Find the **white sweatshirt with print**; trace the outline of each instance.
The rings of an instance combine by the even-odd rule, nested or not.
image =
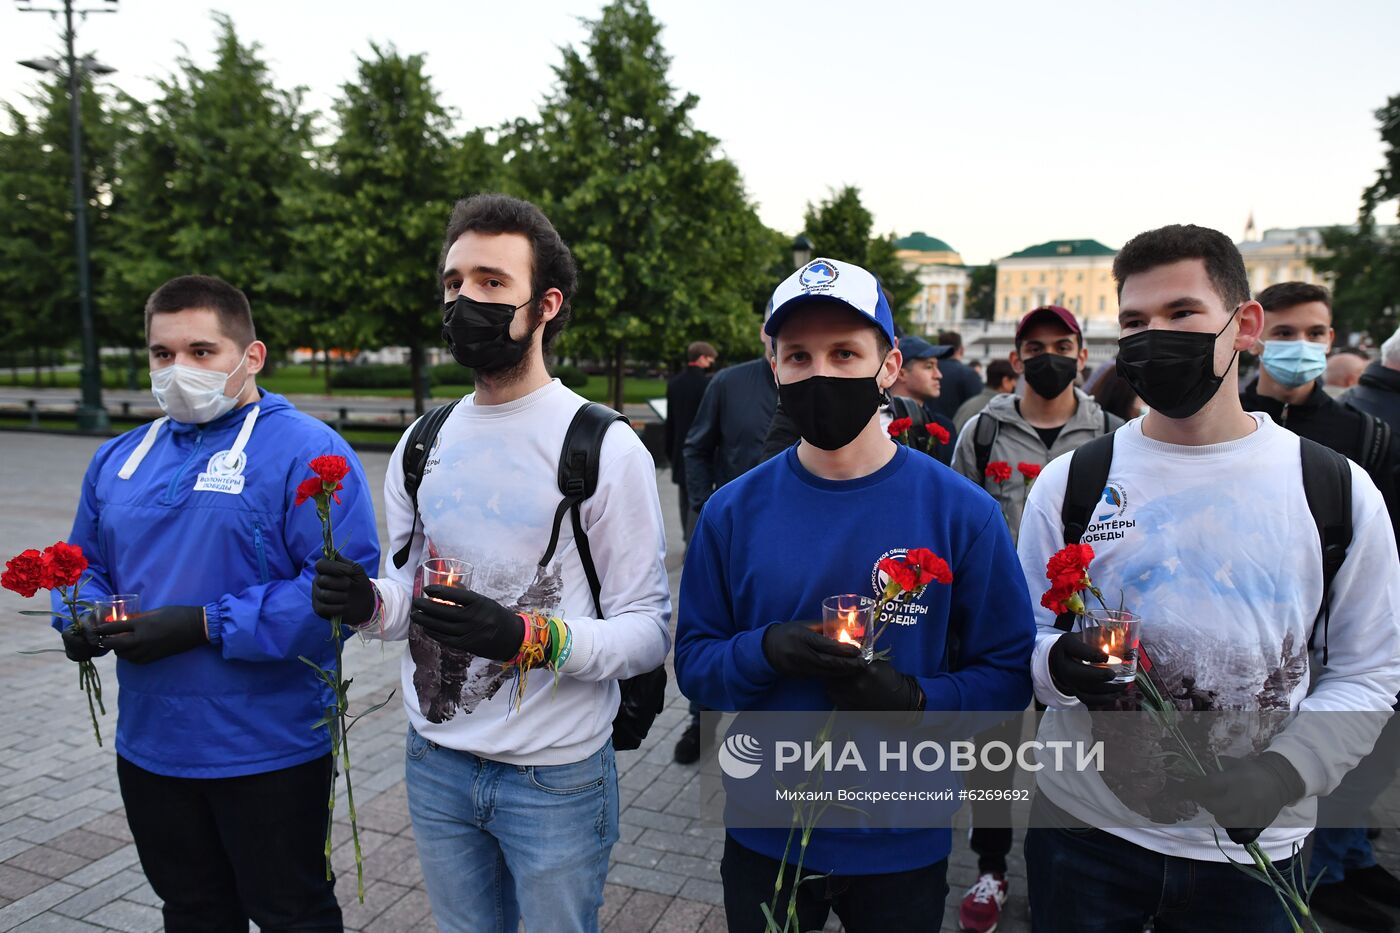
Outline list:
[[[417,500],[421,521],[415,533],[413,506],[403,487],[402,458],[407,432],[391,457],[384,484],[390,556],[413,535],[409,557],[402,569],[386,559],[386,576],[373,581],[383,601],[382,627],[367,636],[409,641],[402,664],[402,695],[411,724],[424,737],[442,746],[517,765],[557,765],[583,760],[608,742],[619,701],[618,681],[661,666],[669,649],[670,592],[664,562],[665,539],[652,458],[626,423],[613,424],[603,440],[597,490],[581,507],[581,518],[601,584],[602,618],[598,618],[566,513],[556,551],[547,567],[537,566],[548,544],[556,508],[562,499],[556,474],[565,433],[584,400],[556,380],[520,399],[495,406],[479,406],[470,394],[452,412],[430,452]],[[439,645],[409,620],[416,567],[428,555],[462,559],[474,566],[471,588],[513,610],[529,609],[565,619],[573,634],[573,647],[556,683],[550,670],[531,671],[521,709],[514,709],[513,671],[493,661]]]
[[[1111,606],[1121,603],[1142,618],[1142,642],[1160,682],[1172,693],[1219,710],[1377,711],[1367,716],[1298,716],[1266,745],[1286,757],[1302,777],[1308,796],[1259,840],[1272,859],[1286,858],[1304,841],[1319,795],[1328,794],[1371,747],[1400,687],[1400,571],[1392,529],[1381,495],[1365,473],[1352,463],[1354,541],[1333,584],[1327,667],[1315,663],[1307,647],[1322,594],[1321,544],[1304,494],[1298,437],[1256,413],[1256,430],[1240,440],[1202,447],[1175,446],[1144,437],[1141,417],[1118,430],[1108,484],[1083,539],[1096,551],[1090,574]],[[1071,458],[1067,454],[1048,465],[1030,493],[1017,548],[1037,614],[1038,636],[1032,663],[1036,695],[1048,708],[1038,737],[1041,741],[1082,739],[1090,725],[1084,706],[1055,688],[1049,676],[1048,651],[1061,633],[1039,599],[1050,585],[1044,573],[1049,557],[1064,546],[1060,514]],[[1250,860],[1203,812],[1184,823],[1148,826],[1128,810],[1097,773],[1046,770],[1038,773],[1038,787],[1062,810],[1142,847],[1165,854],[1207,861]]]

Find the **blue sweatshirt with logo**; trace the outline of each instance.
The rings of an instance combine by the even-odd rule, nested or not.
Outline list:
[[[128,480],[117,474],[149,433],[146,425],[104,443],[88,466],[70,542],[81,546],[90,563],[81,598],[118,593],[138,593],[143,611],[171,605],[204,606],[211,643],[142,666],[117,659],[118,703],[116,753],[147,771],[175,777],[220,778],[267,772],[305,763],[329,752],[329,731],[311,728],[333,701],[332,693],[298,657],[304,655],[329,670],[335,661],[329,623],[311,612],[310,589],[323,538],[314,502],[294,506],[296,486],[312,475],[307,462],[320,455],[342,455],[352,467],[330,515],[342,555],[376,572],[380,553],[371,493],[359,462],[345,441],[326,425],[297,411],[284,397],[264,392],[242,457],[227,457],[254,406],[244,406],[202,426],[164,421],[148,452]]]
[[[901,609],[879,640],[895,669],[917,677],[930,711],[1020,711],[1032,698],[1030,662],[1034,639],[1033,610],[1007,528],[996,504],[987,494],[942,464],[899,445],[891,461],[870,476],[844,481],[823,480],[803,468],[793,447],[718,490],[705,506],[690,541],[682,577],[675,648],[675,672],[683,694],[706,707],[723,711],[832,709],[820,681],[780,677],[761,650],[764,631],[773,622],[820,619],[823,598],[846,592],[878,597],[877,564],[885,556],[901,556],[906,549],[928,548],[948,562],[954,577],[952,585],[930,584],[914,605]],[[804,865],[817,873],[868,874],[906,871],[936,863],[950,853],[951,830],[941,829],[817,829],[808,846]],[[782,859],[790,827],[728,830],[737,842],[770,858]],[[957,662],[949,671],[949,634],[957,636]]]

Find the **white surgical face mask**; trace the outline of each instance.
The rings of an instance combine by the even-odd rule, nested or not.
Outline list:
[[[216,419],[234,409],[251,373],[245,376],[244,381],[232,397],[224,392],[228,381],[246,361],[248,351],[245,349],[243,356],[233,370],[227,373],[179,364],[151,371],[152,394],[163,411],[174,421],[193,424],[203,424]]]

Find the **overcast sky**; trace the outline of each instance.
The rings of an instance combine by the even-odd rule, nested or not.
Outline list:
[[[947,240],[970,263],[985,262],[1048,239],[1095,238],[1115,247],[1139,230],[1173,222],[1210,224],[1238,239],[1251,209],[1260,227],[1350,223],[1382,157],[1373,111],[1400,91],[1400,1],[1335,0],[1322,5],[1295,0],[935,3],[744,0],[652,0],[673,60],[673,84],[700,97],[695,119],[737,163],[766,224],[797,233],[805,203],[844,183],[858,185],[880,231],[923,231]],[[325,111],[371,40],[424,54],[437,86],[466,129],[533,114],[552,84],[560,47],[582,39],[578,18],[597,15],[599,0],[483,2],[310,0],[122,0],[116,15],[91,16],[79,31],[79,47],[119,70],[110,80],[141,98],[151,94],[149,78],[171,70],[183,44],[198,62],[210,60],[213,8],[229,12],[243,37],[260,43],[280,84],[307,86],[311,105]],[[59,49],[55,22],[6,1],[0,11],[0,93],[12,100],[31,87],[31,72],[11,63]]]

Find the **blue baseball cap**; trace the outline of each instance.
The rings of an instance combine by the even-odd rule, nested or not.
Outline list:
[[[860,266],[838,260],[819,258],[810,262],[784,280],[774,291],[764,331],[771,338],[775,338],[784,321],[796,310],[822,303],[839,305],[854,311],[882,330],[892,346],[896,343],[892,313],[876,277]]]
[[[921,338],[912,335],[901,337],[898,342],[898,348],[901,352],[904,360],[941,359],[952,354],[955,348],[949,345],[934,345]]]

